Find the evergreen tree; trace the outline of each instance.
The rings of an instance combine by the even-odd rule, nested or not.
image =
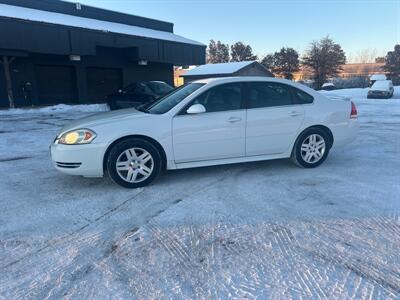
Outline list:
[[[400,44],[394,46],[394,51],[389,51],[387,54],[386,58],[386,62],[383,68],[384,68],[385,71],[389,72],[391,78],[395,84],[400,84]]]
[[[274,73],[275,63],[275,58],[274,54],[267,54],[267,55],[263,57],[263,58],[260,62],[263,66],[271,72]]]
[[[299,55],[295,49],[291,48],[287,48],[283,47],[279,52],[275,52],[274,55],[274,63],[273,72],[278,74],[283,77],[287,79],[293,79],[293,73],[299,70],[300,61],[299,60]]]
[[[207,63],[222,63],[229,62],[229,46],[226,44],[224,44],[220,41],[215,42],[214,40],[210,40],[210,42],[207,51]]]
[[[330,77],[337,75],[340,70],[342,65],[346,63],[346,58],[345,54],[340,45],[336,43],[327,36],[319,41],[315,41],[311,43],[310,47],[303,58],[302,64],[312,69],[314,74],[315,86],[318,89],[320,89],[323,83]]]
[[[252,49],[250,45],[247,45],[241,42],[237,42],[233,45],[231,45],[231,61],[237,62],[242,61],[248,61],[257,60],[257,56],[253,54]]]

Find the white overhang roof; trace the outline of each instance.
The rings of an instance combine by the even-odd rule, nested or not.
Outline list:
[[[150,29],[142,27],[123,24],[82,17],[59,13],[10,5],[4,4],[0,4],[0,17],[12,18],[45,23],[68,26],[101,31],[135,36],[162,40],[201,46],[206,46],[199,42],[168,32]]]

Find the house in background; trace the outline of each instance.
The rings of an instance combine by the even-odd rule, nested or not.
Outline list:
[[[62,103],[92,103],[103,102],[106,95],[115,91],[123,86],[136,81],[158,80],[173,84],[174,66],[204,64],[206,46],[200,43],[173,33],[173,24],[156,20],[92,7],[79,4],[55,0],[0,0],[0,107],[8,107],[12,98],[16,106],[43,105]]]
[[[350,63],[342,66],[342,70],[339,74],[339,77],[343,78],[364,77],[368,77],[374,74],[380,74],[385,73],[383,70],[383,65],[384,67],[385,63]]]
[[[358,77],[369,78],[372,74],[385,73],[382,68],[386,64],[383,62],[378,63],[352,63],[346,64],[341,66],[342,70],[339,73],[337,77],[345,79],[350,78]],[[311,69],[305,67],[301,67],[299,71],[294,73],[294,81],[307,80],[312,79],[313,74]]]
[[[196,68],[187,71],[179,76],[183,77],[185,82],[189,82],[200,79],[222,77],[247,76],[260,76],[273,77],[273,74],[257,61],[246,61],[242,62],[234,62],[224,63],[210,64],[202,65]]]
[[[178,87],[184,84],[184,80],[183,75],[187,72],[197,67],[197,66],[193,65],[195,66],[175,66],[174,69],[174,86],[177,87]]]

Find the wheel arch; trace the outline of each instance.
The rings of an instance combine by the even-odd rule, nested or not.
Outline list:
[[[334,141],[334,137],[332,132],[327,126],[321,125],[313,125],[306,128],[299,133],[294,144],[293,148],[293,150],[296,145],[298,140],[302,135],[305,132],[311,129],[317,128],[324,131],[327,135],[329,139],[329,148],[332,148]]]
[[[150,143],[155,146],[160,153],[160,154],[162,158],[162,169],[165,169],[167,160],[166,153],[163,147],[159,142],[152,138],[148,136],[144,135],[127,135],[129,136],[124,136],[114,141],[108,146],[106,151],[103,157],[103,171],[105,172],[107,169],[107,159],[110,151],[114,145],[128,139],[135,138],[144,140]]]

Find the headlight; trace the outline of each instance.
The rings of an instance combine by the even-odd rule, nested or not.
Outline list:
[[[67,132],[63,134],[56,139],[56,143],[58,144],[71,145],[88,144],[92,142],[95,139],[96,135],[94,132],[88,129],[77,129],[79,130],[75,130]]]

